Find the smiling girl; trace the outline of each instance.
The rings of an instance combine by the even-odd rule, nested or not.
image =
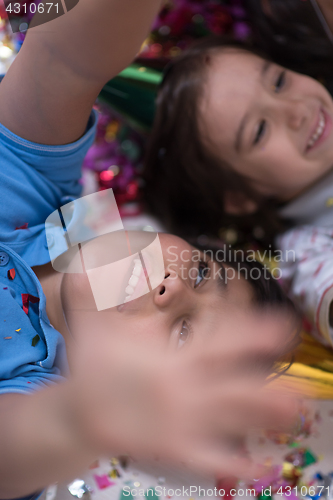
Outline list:
[[[333,339],[330,318],[330,310],[333,297],[332,229],[333,225],[333,103],[331,95],[318,81],[282,67],[249,46],[219,39],[210,39],[199,43],[169,65],[157,99],[157,112],[146,169],[147,187],[147,198],[152,208],[168,227],[179,233],[195,236],[202,234],[217,234],[222,227],[236,227],[245,240],[251,234],[271,244],[274,236],[290,225],[298,226],[277,243],[284,252],[294,251],[294,260],[281,263],[287,288],[306,314],[311,331],[323,341],[331,344]]]

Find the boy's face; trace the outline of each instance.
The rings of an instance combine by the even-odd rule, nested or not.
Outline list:
[[[324,87],[314,79],[292,72],[245,51],[229,48],[215,56],[209,69],[201,110],[202,120],[202,129],[208,145],[216,155],[228,163],[239,173],[248,177],[255,190],[265,196],[273,196],[283,201],[291,199],[299,194],[331,169],[333,164],[333,100]]]
[[[247,310],[253,305],[253,294],[252,287],[239,273],[228,267],[221,268],[219,264],[206,258],[196,249],[181,239],[171,235],[159,234],[165,266],[165,278],[159,286],[149,293],[115,308],[97,312],[87,277],[82,274],[64,274],[62,289],[62,304],[68,326],[74,338],[85,333],[89,335],[97,329],[105,328],[116,334],[135,336],[145,341],[165,347],[170,346],[177,349],[198,336],[213,334],[218,329],[229,314],[236,314],[240,309]]]

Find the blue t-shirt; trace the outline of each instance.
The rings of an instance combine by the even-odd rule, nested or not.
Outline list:
[[[44,387],[48,384],[62,381],[68,369],[64,339],[61,334],[51,326],[46,313],[46,300],[41,286],[30,266],[45,264],[50,261],[46,240],[44,223],[48,216],[71,199],[78,197],[81,192],[80,178],[82,162],[94,139],[98,114],[94,112],[91,116],[86,134],[75,143],[62,146],[49,146],[32,143],[18,137],[0,124],[0,205],[1,209],[0,230],[0,394],[9,392],[28,393]]]
[[[83,137],[74,143],[62,146],[49,146],[29,142],[17,136],[0,124],[0,204],[1,208],[0,225],[0,241],[8,246],[22,257],[29,266],[41,265],[50,261],[46,240],[44,223],[50,214],[73,199],[80,196],[82,187],[80,183],[82,162],[95,137],[97,113],[93,112],[90,119],[86,133]],[[23,229],[17,229],[27,226]]]

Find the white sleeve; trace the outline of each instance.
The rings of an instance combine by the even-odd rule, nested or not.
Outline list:
[[[320,341],[328,345],[333,345],[333,329],[329,323],[329,313],[330,305],[333,299],[333,230],[328,228],[318,228],[311,226],[303,226],[291,230],[278,238],[278,246],[282,252],[281,259],[282,283],[287,289],[291,298],[299,307],[310,324],[311,333],[315,335]]]

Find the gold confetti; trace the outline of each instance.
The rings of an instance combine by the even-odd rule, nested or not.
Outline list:
[[[333,205],[333,197],[331,197],[327,199],[326,204],[327,207],[332,207]]]
[[[4,337],[5,340],[10,339],[12,339],[12,337]]]
[[[21,331],[21,328],[18,329],[14,331],[19,332]]]
[[[113,470],[109,473],[109,477],[113,479],[117,479],[119,476],[119,475],[115,469]]]

